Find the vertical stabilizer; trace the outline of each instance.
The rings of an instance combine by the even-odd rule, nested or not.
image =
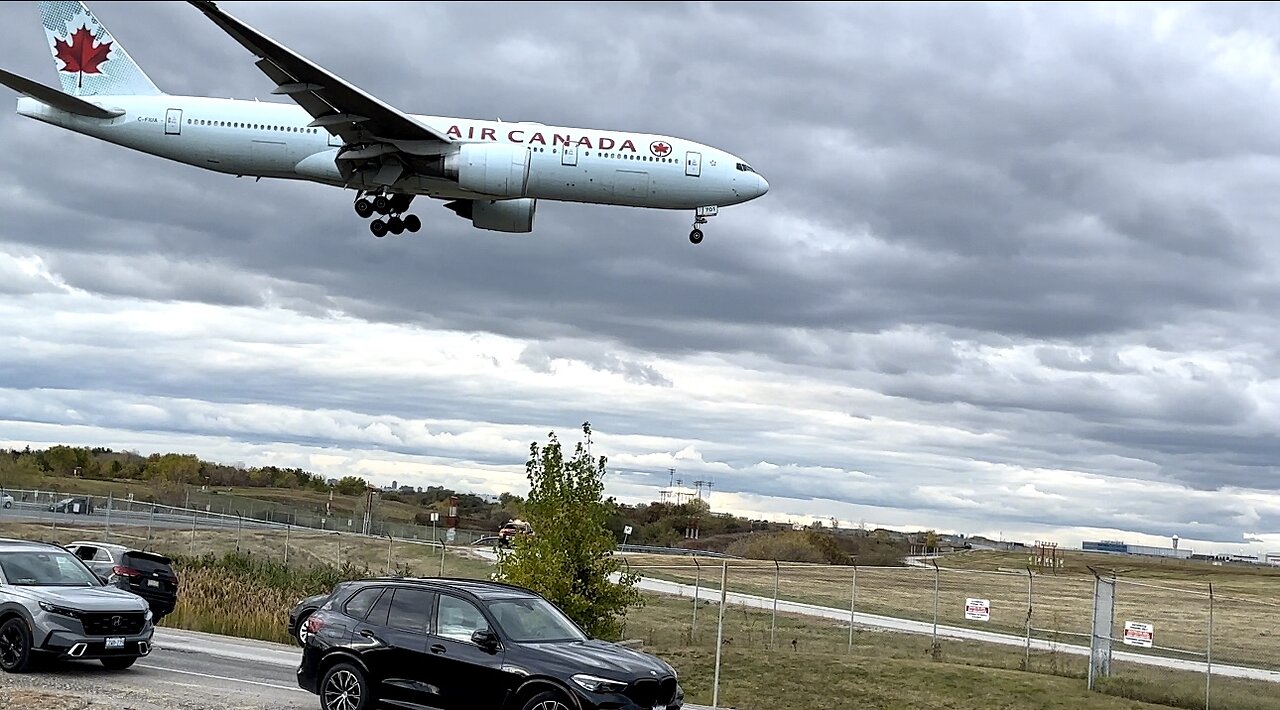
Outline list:
[[[122,47],[82,2],[42,2],[38,3],[46,35],[64,92],[77,96],[112,95],[158,95],[162,93]]]

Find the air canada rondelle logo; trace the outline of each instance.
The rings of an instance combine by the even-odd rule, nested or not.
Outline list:
[[[101,74],[100,66],[108,60],[114,42],[109,41],[94,45],[96,40],[86,24],[69,36],[68,42],[56,38],[54,46],[56,58],[63,62],[62,72],[79,74],[77,85],[83,85],[83,74]]]
[[[657,157],[663,157],[668,156],[672,149],[670,144],[663,141],[653,141],[650,146],[650,150],[653,155]]]

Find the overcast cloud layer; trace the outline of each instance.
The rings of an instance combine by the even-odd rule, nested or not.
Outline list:
[[[690,214],[541,202],[534,235],[479,232],[437,204],[416,205],[425,227],[417,236],[374,240],[350,208],[351,194],[315,185],[230,178],[131,152],[3,112],[0,116],[0,443],[67,443],[195,453],[221,461],[299,465],[331,475],[358,473],[377,481],[523,492],[526,447],[553,428],[570,442],[587,419],[611,465],[610,491],[628,500],[651,500],[673,466],[686,481],[714,478],[713,507],[801,522],[819,518],[1073,543],[1102,536],[1149,542],[1177,533],[1198,550],[1280,549],[1280,346],[1279,116],[1280,9],[1265,5],[1085,5],[473,4],[223,4],[231,12],[399,108],[417,112],[683,135],[745,156],[772,184],[767,197],[721,211],[698,248],[686,242]],[[93,3],[93,10],[166,92],[280,101],[241,47],[185,3]],[[0,66],[49,83],[56,80],[33,2],[0,4]]]

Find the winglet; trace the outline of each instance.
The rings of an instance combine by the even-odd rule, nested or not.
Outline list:
[[[97,105],[13,73],[0,69],[0,83],[51,107],[74,114],[99,119],[108,119],[122,115],[126,112],[121,109],[105,109]]]

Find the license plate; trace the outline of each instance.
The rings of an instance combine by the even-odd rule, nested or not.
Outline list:
[[[161,583],[160,580],[152,579],[147,579],[147,586],[157,588],[161,587]]]
[[[124,649],[125,640],[124,637],[110,637],[106,639],[105,646],[106,649]]]

